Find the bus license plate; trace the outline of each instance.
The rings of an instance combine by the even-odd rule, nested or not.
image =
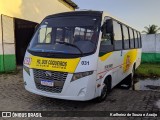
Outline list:
[[[54,86],[54,82],[50,80],[41,80],[41,85],[52,87]]]

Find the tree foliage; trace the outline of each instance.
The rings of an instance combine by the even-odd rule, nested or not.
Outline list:
[[[151,34],[155,34],[159,32],[160,31],[160,27],[157,27],[159,26],[152,24],[154,25],[149,25],[149,27],[145,26],[144,29],[145,27],[145,31],[142,31],[142,33]]]

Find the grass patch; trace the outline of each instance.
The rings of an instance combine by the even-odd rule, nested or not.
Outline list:
[[[157,78],[158,77],[159,79],[160,75],[160,63],[155,64],[153,63],[144,63],[140,65],[136,71],[135,74],[136,77],[145,78]]]

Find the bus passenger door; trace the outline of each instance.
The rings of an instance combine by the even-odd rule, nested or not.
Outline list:
[[[122,79],[123,62],[123,58],[124,54],[123,51],[123,47],[122,32],[121,23],[117,22],[119,21],[113,20],[113,26],[114,40],[114,50],[116,67],[115,68],[117,71],[116,81],[115,79],[116,83],[117,85]]]
[[[124,63],[123,59],[124,60],[125,51],[123,50],[121,50],[120,53],[120,61],[119,65],[120,63],[119,68],[119,76],[120,82],[123,78],[124,74],[123,69]]]
[[[105,17],[105,20],[101,28],[102,35],[99,54],[98,72],[99,73],[100,73],[98,77],[98,78],[100,77],[104,77],[106,74],[111,75],[112,75],[112,86],[116,85],[115,84],[115,79],[117,76],[117,70],[113,68],[118,65],[117,64],[115,61],[115,57],[116,57],[114,50],[113,39],[113,20],[109,17]]]
[[[130,72],[130,63],[131,63],[130,59],[130,55],[126,53],[130,52],[129,51],[130,47],[129,43],[130,45],[129,38],[129,29],[126,25],[122,25],[123,40],[123,44],[122,57],[122,65],[123,63],[121,70],[121,74],[122,78],[120,79],[124,79]]]

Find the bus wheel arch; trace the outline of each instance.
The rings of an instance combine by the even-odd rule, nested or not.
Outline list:
[[[111,75],[107,75],[109,76],[105,77],[104,81],[102,83],[103,88],[101,90],[101,95],[98,97],[96,99],[97,102],[101,102],[105,100],[107,96],[111,91],[112,86],[111,88],[112,84],[112,79]]]
[[[133,78],[135,73],[136,67],[136,61],[133,65],[131,72],[132,73],[130,73],[132,78]]]
[[[126,89],[132,88],[130,89],[135,90],[135,86],[134,83],[135,85],[134,76],[136,67],[136,63],[134,63],[132,69],[131,68],[131,73],[124,79],[122,85],[123,83],[129,86],[125,88],[128,88]]]
[[[110,92],[112,88],[112,79],[111,75],[108,75],[104,80],[103,84],[106,84],[107,86],[107,90]]]
[[[131,78],[131,82],[130,86],[132,90],[135,90],[135,83],[134,76],[136,68],[136,64],[135,62],[132,69]]]
[[[132,72],[136,70],[136,61],[133,65]]]

